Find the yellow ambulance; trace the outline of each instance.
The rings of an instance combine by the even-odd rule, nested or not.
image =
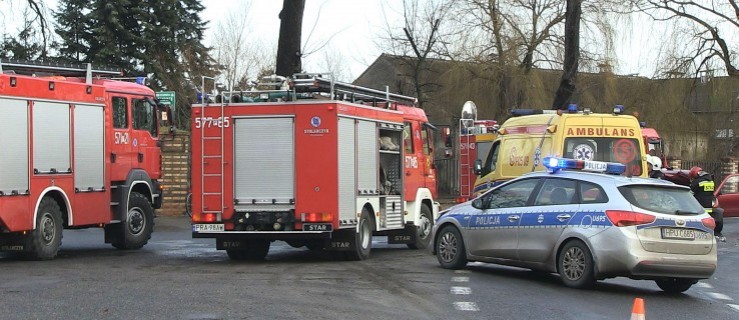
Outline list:
[[[640,125],[637,119],[631,115],[623,115],[623,106],[615,106],[612,114],[592,113],[587,108],[579,112],[576,106],[570,105],[567,110],[542,110],[520,109],[512,111],[512,117],[503,123],[497,132],[497,136],[484,159],[475,163],[475,172],[478,176],[475,183],[473,195],[477,195],[494,186],[528,172],[546,170],[541,162],[544,157],[551,156],[583,160],[591,160],[624,163],[627,168],[624,175],[647,177],[648,172]]]

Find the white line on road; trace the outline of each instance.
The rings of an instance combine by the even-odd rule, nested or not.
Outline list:
[[[469,282],[469,277],[452,277],[452,282]]]
[[[695,285],[698,287],[703,288],[708,288],[710,289],[714,287],[711,284],[703,282],[699,282]]]
[[[455,270],[454,273],[459,274],[466,274],[471,272],[468,270]]]
[[[711,292],[707,292],[706,294],[715,299],[728,300],[732,300],[734,299],[724,294]]]
[[[734,310],[739,312],[739,305],[731,304],[727,304],[730,308],[734,309]]]
[[[471,294],[471,288],[467,287],[452,287],[451,286],[450,291],[452,294],[463,295],[467,295]]]
[[[479,309],[476,304],[477,303],[471,302],[454,302],[454,306],[456,310],[463,311],[479,311]]]

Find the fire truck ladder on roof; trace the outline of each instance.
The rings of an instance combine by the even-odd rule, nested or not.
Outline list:
[[[466,119],[460,119],[458,130],[459,130],[459,164],[458,168],[459,172],[459,179],[458,183],[459,189],[459,195],[462,200],[465,201],[470,198],[472,191],[473,178],[472,171],[473,169],[470,164],[473,163],[471,157],[471,152],[470,148],[474,147],[474,142],[472,138],[474,136],[470,130],[472,128],[469,124],[474,120]]]
[[[10,60],[8,61],[0,61],[0,73],[10,73],[37,76],[56,76],[79,77],[84,77],[87,84],[92,84],[93,77],[108,76],[122,76],[122,71],[114,69],[93,69],[90,63],[78,65],[70,64],[57,64],[38,62]]]
[[[211,124],[212,122],[207,122],[210,124],[201,124],[200,132],[201,144],[201,205],[201,213],[206,213],[217,214],[219,221],[225,208],[224,187],[224,133],[225,129],[224,120],[226,102],[224,98],[219,103],[219,118],[215,120],[216,125]],[[206,105],[208,102],[205,92],[205,79],[210,79],[215,81],[215,79],[203,76],[202,79],[203,101],[200,107],[200,115],[205,118]],[[206,154],[206,145],[215,143],[219,146],[217,154]],[[206,173],[206,168],[210,161],[218,163],[218,171],[214,172],[210,171]],[[209,189],[215,187],[219,188],[217,190]],[[214,82],[214,91],[216,86]],[[213,135],[214,131],[217,134]],[[206,186],[206,179],[208,183]]]
[[[295,74],[292,79],[291,87],[298,93],[319,92],[330,93],[331,97],[338,99],[337,96],[343,100],[350,100],[354,102],[360,100],[367,102],[396,102],[404,105],[415,106],[417,103],[417,99],[410,96],[406,96],[389,92],[387,85],[385,91],[378,90],[342,82],[337,82],[326,78],[321,74],[316,74],[304,73],[302,74]]]

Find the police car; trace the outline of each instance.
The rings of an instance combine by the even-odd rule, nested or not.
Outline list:
[[[714,221],[691,195],[689,188],[658,179],[618,176],[626,170],[623,164],[547,157],[544,161],[547,171],[529,173],[500,185],[471,201],[454,206],[442,213],[433,230],[433,251],[442,267],[450,269],[461,269],[470,261],[494,263],[559,273],[564,284],[569,287],[584,288],[601,279],[622,276],[638,279],[654,280],[661,289],[668,292],[684,292],[700,279],[710,278],[717,266],[717,245],[713,235]]]

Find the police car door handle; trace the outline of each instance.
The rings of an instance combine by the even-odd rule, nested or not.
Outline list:
[[[510,215],[509,217],[508,215],[508,220],[512,222],[515,221],[519,220],[520,218],[520,216],[516,215]]]
[[[561,214],[556,217],[559,221],[561,221],[562,222],[566,220],[571,218],[571,215],[567,214]]]

